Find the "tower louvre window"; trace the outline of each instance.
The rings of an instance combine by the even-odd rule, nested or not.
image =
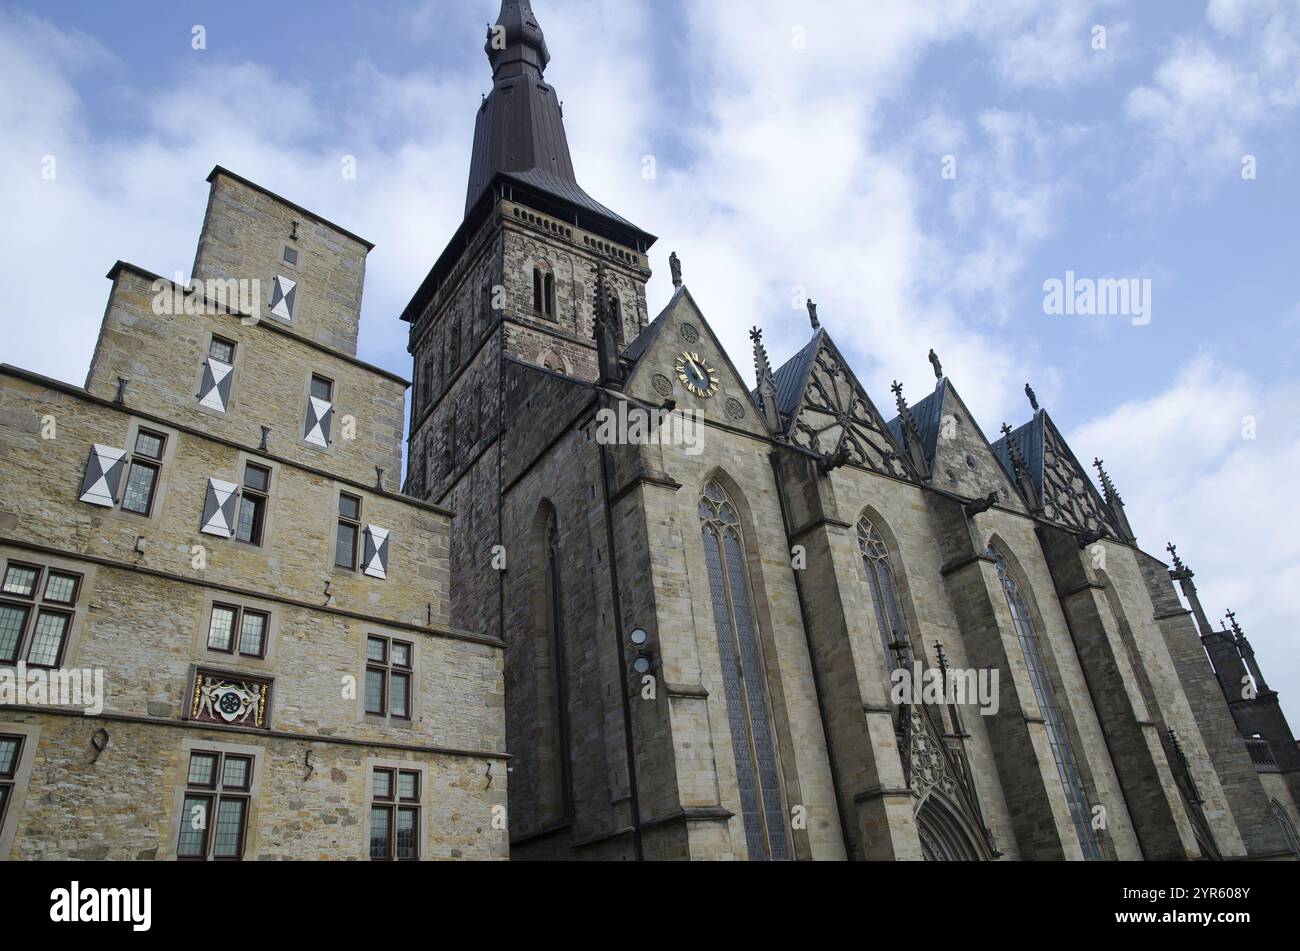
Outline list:
[[[791,856],[781,792],[780,768],[776,752],[764,674],[764,663],[752,606],[744,545],[737,508],[717,481],[707,484],[699,506],[728,717],[734,755],[743,824],[750,860],[789,860]]]
[[[557,310],[556,299],[555,278],[549,267],[535,266],[533,273],[534,295],[534,310],[535,314],[551,320],[555,319]]]

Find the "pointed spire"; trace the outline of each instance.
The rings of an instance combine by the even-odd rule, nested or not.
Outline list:
[[[495,25],[489,28],[485,49],[494,71],[494,78],[535,72],[536,79],[541,77],[550,60],[550,56],[542,29],[531,9],[529,0],[503,0],[501,11]]]
[[[755,368],[759,395],[764,417],[770,430],[775,433],[781,431],[780,415],[777,405],[777,394],[775,380],[768,355],[762,340],[763,332],[759,327],[751,328],[750,336],[753,343]]]
[[[807,299],[807,307],[812,326],[814,332],[820,331],[822,327],[818,315],[818,305],[811,299]]]
[[[925,455],[919,429],[903,394],[903,388],[901,383],[895,380],[890,390],[895,394],[904,440],[904,446],[915,469],[924,476],[929,474],[929,465]]]
[[[1104,467],[1103,461],[1098,458],[1094,460],[1094,465],[1098,470],[1102,483],[1106,502],[1111,507],[1115,520],[1123,538],[1130,543],[1135,543],[1136,539],[1129,524],[1124,507],[1123,501]]]
[[[1032,386],[1027,383],[1025,387],[1025,392],[1031,404],[1032,409],[1036,413],[1040,410],[1040,406],[1037,395]]]
[[[1028,501],[1031,511],[1036,512],[1040,509],[1035,488],[1020,447],[1019,441],[1013,437],[1013,431],[1009,424],[1004,422],[1001,431],[1005,438],[1016,478],[1022,492]]]
[[[1094,465],[1098,471],[1104,490],[1106,501],[1112,504],[1122,504],[1122,500],[1116,490],[1107,472],[1104,467],[1104,462],[1098,458],[1094,458]]]
[[[937,380],[943,380],[944,374],[942,364],[935,350],[932,348],[929,353],[929,360],[934,369],[935,375]]]

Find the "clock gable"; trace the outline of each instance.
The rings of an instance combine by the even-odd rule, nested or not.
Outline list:
[[[624,352],[623,360],[630,365],[623,390],[633,398],[652,405],[661,405],[667,400],[674,400],[678,410],[700,412],[709,421],[765,437],[769,435],[747,386],[688,290],[681,286],[661,313]]]

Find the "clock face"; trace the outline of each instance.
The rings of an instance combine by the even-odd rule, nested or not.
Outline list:
[[[697,353],[687,351],[678,356],[676,367],[677,376],[691,394],[701,398],[710,398],[718,392],[719,384],[717,373],[706,360]]]

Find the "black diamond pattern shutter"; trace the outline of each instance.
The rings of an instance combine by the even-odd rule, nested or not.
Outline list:
[[[330,444],[333,413],[333,404],[315,397],[309,397],[309,401],[304,438],[307,443],[322,448],[328,448]]]
[[[296,282],[282,276],[277,276],[274,283],[271,304],[271,314],[286,321],[292,321],[296,310]]]
[[[226,412],[229,402],[233,370],[234,367],[210,357],[206,362],[199,397],[200,405],[223,413]]]
[[[389,552],[389,530],[372,525],[367,527],[365,534],[363,563],[365,575],[371,577],[383,580],[387,578]]]
[[[204,507],[201,531],[206,534],[224,538],[231,538],[233,533],[238,486],[216,479],[209,479]]]
[[[125,450],[94,444],[90,454],[80,491],[79,498],[82,502],[100,507],[111,508],[115,505],[125,467]]]

